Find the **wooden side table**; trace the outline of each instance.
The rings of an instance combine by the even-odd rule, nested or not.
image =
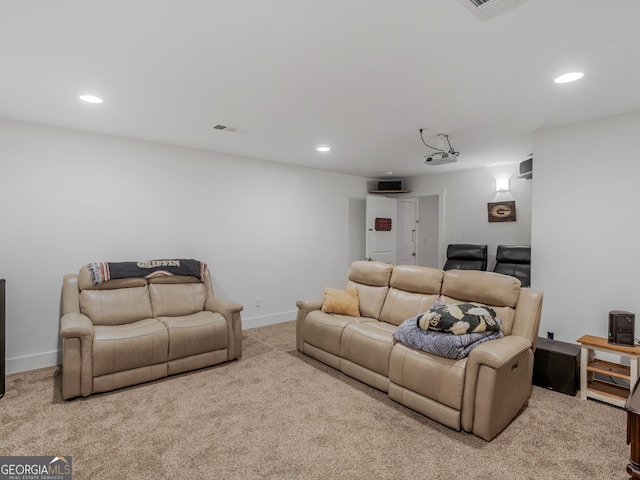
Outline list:
[[[630,392],[630,388],[637,382],[640,363],[640,346],[630,346],[611,344],[605,338],[585,335],[577,340],[581,345],[580,382],[580,395],[582,399],[592,398],[604,402],[620,407],[624,407]],[[623,356],[630,359],[630,367],[598,359],[589,360],[590,352],[599,351]],[[630,387],[599,380],[593,377],[595,373],[624,380],[629,383]]]

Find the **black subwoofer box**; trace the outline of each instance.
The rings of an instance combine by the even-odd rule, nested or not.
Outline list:
[[[575,396],[580,387],[579,367],[580,365],[580,345],[538,337],[534,359],[533,384],[542,387],[570,395]]]

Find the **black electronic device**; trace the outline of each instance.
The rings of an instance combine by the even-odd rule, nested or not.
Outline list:
[[[377,185],[377,189],[380,191],[393,191],[402,190],[402,181],[379,181]]]
[[[635,345],[635,314],[627,311],[617,310],[609,311],[608,334],[608,343],[620,345]]]

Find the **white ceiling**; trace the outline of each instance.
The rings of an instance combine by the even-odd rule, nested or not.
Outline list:
[[[358,175],[381,178],[386,170],[399,177],[525,160],[532,151],[532,132],[541,129],[640,109],[640,0],[532,0],[484,23],[456,0],[0,0],[0,117],[130,137]],[[431,151],[420,142],[419,128],[425,128],[425,140],[436,145],[438,133],[447,133],[460,156],[457,163],[444,166],[424,166],[424,156]],[[552,79],[560,73],[581,70],[586,76],[574,84],[556,85]],[[105,98],[102,105],[88,105],[77,99],[80,93],[91,93]],[[248,135],[213,130],[216,123],[250,130]],[[323,154],[314,151],[317,144],[331,144],[332,152]]]

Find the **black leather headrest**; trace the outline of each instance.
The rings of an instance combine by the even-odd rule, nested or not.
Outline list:
[[[461,244],[449,244],[447,251],[447,258],[450,259],[477,260],[486,260],[487,254],[487,245]]]
[[[531,264],[531,246],[522,246],[502,245],[497,246],[496,261],[498,263],[506,263],[527,264]]]

